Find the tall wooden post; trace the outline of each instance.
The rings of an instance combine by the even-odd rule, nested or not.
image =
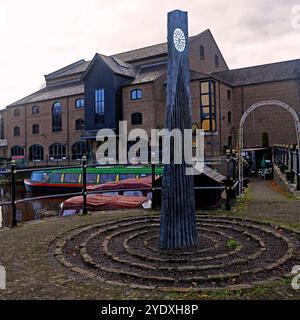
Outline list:
[[[171,163],[164,166],[162,196],[160,231],[160,248],[163,250],[170,250],[193,247],[197,246],[197,231],[195,213],[195,207],[193,183],[193,177],[186,174],[187,163],[186,165],[183,159],[182,164],[174,164],[174,144],[172,140],[170,145],[171,155]],[[191,120],[191,110],[190,87],[188,47],[188,32],[187,13],[177,10],[168,13],[168,66],[167,83],[166,106],[166,129],[180,129],[183,135],[184,129],[191,129],[192,125]]]

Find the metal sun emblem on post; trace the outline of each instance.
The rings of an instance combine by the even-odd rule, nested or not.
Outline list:
[[[186,43],[186,41],[184,33],[180,28],[176,28],[174,31],[173,35],[173,39],[174,45],[177,50],[177,51],[182,52],[184,51]]]

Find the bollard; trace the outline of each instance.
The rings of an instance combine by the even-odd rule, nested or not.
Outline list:
[[[12,227],[16,227],[18,222],[17,223],[17,219],[16,200],[16,167],[14,159],[11,163],[10,174],[11,172],[11,196],[12,214]]]
[[[296,149],[296,158],[297,164],[296,162],[297,174],[297,188],[296,186],[297,191],[300,191],[300,160],[299,149],[299,145]]]
[[[155,182],[155,164],[153,164],[151,165],[152,175],[152,191],[151,189],[152,195],[152,209],[155,209],[156,207],[156,199]]]
[[[82,193],[83,199],[82,208],[82,212],[84,215],[87,214],[87,178],[87,173],[86,175],[87,167],[87,157],[84,155],[82,158]]]
[[[226,210],[231,210],[231,194],[232,190],[231,189],[230,172],[230,163],[232,159],[231,155],[231,151],[229,150],[227,150],[226,153],[226,176],[227,174],[225,186],[226,188]]]

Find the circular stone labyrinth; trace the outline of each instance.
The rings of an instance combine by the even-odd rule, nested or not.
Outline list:
[[[147,216],[118,219],[74,229],[56,239],[54,246],[54,254],[59,261],[70,270],[86,277],[96,279],[102,283],[141,289],[153,289],[166,291],[211,290],[223,288],[232,289],[241,289],[289,276],[293,266],[300,264],[300,235],[271,225],[243,219],[211,215],[197,215],[197,221],[199,246],[194,249],[172,252],[159,250],[159,216]]]

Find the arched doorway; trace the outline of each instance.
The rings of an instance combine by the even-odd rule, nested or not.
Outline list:
[[[297,142],[298,146],[300,146],[300,125],[299,118],[295,110],[286,103],[281,101],[273,100],[268,100],[266,101],[262,101],[255,103],[248,108],[245,112],[241,118],[239,126],[239,137],[238,148],[240,156],[239,163],[239,194],[241,195],[243,191],[243,158],[242,156],[244,140],[244,134],[243,130],[245,122],[250,113],[256,109],[260,107],[263,107],[268,106],[266,107],[278,106],[283,108],[289,112],[292,116],[294,120],[296,132]]]

